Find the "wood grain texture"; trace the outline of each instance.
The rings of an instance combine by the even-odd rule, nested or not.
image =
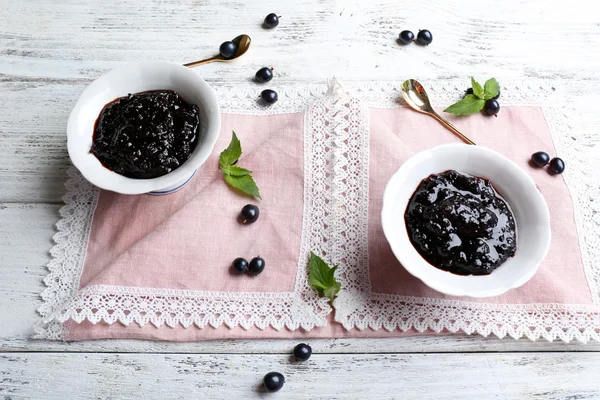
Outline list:
[[[433,354],[398,355],[327,355],[315,354],[305,363],[292,363],[287,356],[279,355],[85,354],[45,354],[13,354],[0,356],[0,394],[10,398],[38,398],[59,399],[107,398],[206,399],[237,398],[248,399],[272,397],[290,399],[407,399],[432,400],[453,398],[476,399],[598,399],[600,360],[596,354],[585,353],[581,354],[467,354],[455,355]],[[271,370],[284,374],[286,382],[283,388],[275,394],[264,393],[261,387],[262,377]]]
[[[322,82],[334,75],[344,80],[401,80],[407,78],[464,78],[467,85],[470,74],[480,77],[512,77],[561,79],[573,90],[571,100],[581,107],[580,123],[597,131],[600,121],[595,105],[600,102],[600,78],[596,72],[600,67],[600,14],[584,12],[587,2],[582,0],[567,3],[557,0],[542,3],[507,0],[489,7],[477,0],[438,0],[427,2],[400,2],[393,0],[325,2],[318,0],[284,3],[268,0],[256,4],[248,1],[221,2],[216,0],[184,2],[173,0],[148,2],[31,0],[25,5],[7,1],[0,16],[0,102],[3,106],[0,124],[0,202],[59,202],[63,191],[62,182],[68,161],[65,133],[67,118],[79,95],[88,83],[113,68],[130,61],[159,59],[182,63],[212,55],[222,41],[243,32],[253,37],[252,49],[242,59],[230,64],[217,63],[199,67],[200,72],[209,82],[236,82],[241,86],[258,87],[250,81],[258,68],[266,65],[275,67],[276,77],[268,86],[274,88],[311,82]],[[427,28],[433,32],[434,42],[429,46],[398,46],[396,39],[400,30]],[[273,10],[283,15],[280,24],[275,30],[263,30],[260,25],[265,15]]]
[[[192,343],[167,343],[127,340],[65,343],[31,340],[32,326],[40,318],[36,311],[40,304],[39,294],[43,289],[42,279],[46,276],[45,266],[50,259],[48,252],[52,244],[51,238],[60,205],[38,204],[12,204],[0,204],[0,309],[0,352],[38,351],[101,352],[148,352],[171,353],[274,353],[285,354],[290,352],[298,340],[229,340]],[[317,353],[411,353],[434,352],[491,352],[514,351],[581,351],[600,350],[600,343],[592,342],[585,345],[578,343],[552,343],[538,341],[486,338],[475,336],[458,335],[454,336],[425,336],[406,338],[372,339],[322,339],[309,341]]]
[[[250,80],[260,66],[274,66],[277,75],[269,88],[323,81],[335,75],[343,80],[388,80],[440,78],[501,77],[561,79],[572,91],[570,98],[578,110],[573,127],[598,138],[600,93],[600,17],[589,0],[531,2],[512,0],[492,3],[475,0],[431,0],[427,2],[399,2],[395,0],[308,0],[296,2],[233,0],[84,1],[29,0],[28,2],[3,1],[0,21],[0,267],[0,391],[5,398],[234,398],[264,397],[257,389],[262,375],[271,370],[281,370],[289,379],[279,398],[486,398],[585,399],[600,398],[599,357],[586,351],[600,351],[598,342],[585,345],[460,336],[355,340],[335,339],[310,341],[316,353],[308,364],[293,365],[286,358],[295,342],[284,340],[163,343],[137,341],[100,341],[81,343],[57,343],[30,340],[50,249],[68,161],[65,132],[68,115],[86,84],[109,70],[130,61],[158,59],[182,63],[213,55],[221,42],[243,32],[254,39],[250,52],[236,63],[205,65],[198,70],[209,82],[234,82],[241,86],[257,88]],[[435,38],[431,46],[397,46],[396,37],[402,29],[430,28]],[[280,26],[268,32],[259,26],[269,11],[283,15]],[[585,157],[599,156],[600,138]],[[427,352],[472,354],[391,354]],[[508,351],[549,353],[495,353]]]

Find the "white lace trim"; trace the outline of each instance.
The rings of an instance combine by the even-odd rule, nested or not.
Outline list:
[[[493,334],[500,338],[510,336],[516,339],[525,336],[532,340],[543,338],[550,341],[558,339],[568,342],[575,339],[585,343],[591,339],[600,340],[600,305],[535,304],[529,305],[506,304],[500,305],[452,300],[411,297],[371,292],[368,262],[368,239],[366,219],[360,215],[355,218],[351,216],[342,222],[344,226],[340,231],[360,232],[347,247],[338,247],[333,258],[340,263],[337,273],[343,288],[334,304],[336,321],[341,323],[345,328],[403,330],[415,329],[421,332],[425,330],[476,333],[486,336]],[[559,153],[570,164],[564,175],[573,196],[577,224],[582,243],[583,262],[594,302],[598,303],[600,266],[592,263],[599,258],[598,220],[593,218],[600,207],[593,203],[600,193],[600,188],[585,171],[597,171],[598,165],[593,166],[586,162],[593,157],[584,157],[586,146],[594,146],[582,133],[574,131],[567,118],[568,112],[552,84],[542,82],[526,85],[520,82],[503,87],[502,105],[542,106]],[[347,143],[340,152],[362,162],[350,165],[342,179],[346,182],[335,197],[342,200],[347,192],[368,192],[368,178],[364,170],[369,153],[368,141],[359,140]],[[355,96],[377,107],[398,107],[397,92],[388,88],[400,86],[400,82],[387,82],[370,85],[356,85]],[[427,82],[427,91],[433,93],[434,105],[453,104],[464,89],[453,82]],[[355,209],[367,214],[368,197],[358,197]]]
[[[85,320],[95,323],[102,321],[109,323],[119,322],[127,325],[131,323],[175,326],[179,323],[186,328],[193,324],[199,327],[226,325],[230,327],[240,326],[249,330],[253,325],[263,330],[270,326],[278,330],[284,328],[309,330],[316,326],[324,326],[332,310],[327,299],[321,297],[309,286],[307,265],[309,250],[319,248],[325,236],[318,227],[326,211],[325,202],[321,197],[327,195],[324,189],[311,186],[315,175],[325,175],[328,162],[329,153],[322,147],[310,145],[317,140],[307,112],[305,118],[304,139],[304,204],[300,252],[294,293],[247,292],[226,293],[95,285],[78,290],[91,228],[93,214],[98,200],[99,190],[92,186],[73,167],[68,170],[67,193],[63,198],[65,204],[60,211],[61,219],[57,225],[58,232],[53,238],[56,244],[51,251],[52,259],[48,266],[50,273],[44,281],[47,287],[42,294],[43,304],[37,311],[44,317],[34,328],[35,338],[63,340],[63,323],[69,320],[79,323]],[[240,96],[238,107],[247,111],[248,97]],[[273,109],[262,107],[253,111],[263,114],[271,114]],[[291,108],[279,112],[297,112],[302,110]],[[221,92],[221,97],[228,97],[226,87]],[[305,96],[304,109],[311,98]]]
[[[98,190],[82,178],[76,169],[70,168],[68,172],[68,178],[65,184],[67,192],[63,197],[65,204],[59,211],[61,219],[56,223],[57,233],[52,237],[56,245],[50,250],[51,260],[47,266],[49,273],[44,280],[46,287],[41,294],[44,303],[37,309],[42,317],[47,318],[72,298],[77,296],[81,274],[83,269],[92,222],[93,215],[96,208],[98,197]],[[55,320],[50,320],[46,322],[40,322],[34,326],[35,337],[56,340],[62,340],[63,324]]]
[[[379,294],[370,292],[367,245],[369,128],[367,107],[400,107],[397,90],[402,82],[348,83],[345,90],[335,81],[325,98],[326,85],[314,84],[279,89],[279,102],[267,108],[258,101],[256,90],[223,85],[216,87],[223,113],[259,115],[305,112],[305,180],[303,226],[296,284],[294,293],[224,293],[100,286],[91,286],[78,291],[98,191],[90,185],[73,169],[69,171],[69,180],[53,249],[40,312],[44,319],[35,328],[37,338],[62,339],[63,322],[69,319],[79,322],[83,320],[161,325],[234,326],[267,328],[310,329],[315,326],[323,326],[331,309],[326,300],[319,298],[308,285],[306,264],[308,251],[319,251],[329,261],[341,262],[337,274],[345,287],[335,301],[336,319],[347,328],[408,329],[474,333],[488,335],[520,337],[587,341],[591,339],[600,340],[600,320],[597,307],[555,304],[503,305]],[[573,127],[567,116],[575,113],[563,107],[551,82],[542,80],[535,82],[503,81],[502,105],[543,106],[558,153],[570,163],[564,177],[572,193],[584,264],[595,303],[599,303],[600,271],[600,241],[596,233],[600,222],[600,186],[594,177],[584,171],[599,171],[600,164],[592,149],[599,140]],[[427,81],[427,88],[435,106],[454,103],[468,81]]]

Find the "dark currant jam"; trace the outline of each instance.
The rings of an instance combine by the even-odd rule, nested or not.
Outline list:
[[[175,91],[162,90],[137,93],[119,98],[105,106],[96,121],[91,151],[105,167],[126,177],[142,179],[155,178],[170,173],[188,160],[197,145],[200,126],[199,110],[196,105],[185,102]]]
[[[462,174],[453,170],[438,174],[434,174],[423,180],[409,201],[405,216],[406,225],[411,242],[424,259],[437,268],[459,275],[487,275],[516,253],[516,228],[514,218],[506,202],[495,190],[489,180]]]

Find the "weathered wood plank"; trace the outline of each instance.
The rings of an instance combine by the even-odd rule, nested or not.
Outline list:
[[[315,0],[282,3],[274,0],[264,0],[260,5],[244,1],[223,2],[215,0],[186,2],[171,0],[156,2],[104,2],[31,0],[25,6],[17,2],[5,3],[0,20],[0,72],[9,76],[51,79],[90,79],[126,61],[156,59],[184,62],[212,55],[220,43],[240,33],[247,33],[253,37],[252,51],[243,59],[231,65],[214,64],[203,67],[206,75],[226,81],[249,79],[259,65],[274,64],[280,77],[311,81],[335,74],[345,78],[371,79],[406,74],[425,76],[460,76],[465,73],[520,76],[561,76],[565,78],[595,78],[600,59],[600,42],[597,13],[585,12],[586,2],[565,3],[559,0],[546,1],[541,9],[537,3],[508,0],[495,4],[493,12],[476,0],[431,1],[426,4],[388,0],[345,2],[326,2]],[[425,28],[433,31],[434,41],[430,47],[409,46],[401,47],[395,42],[401,29],[416,30]],[[277,12],[283,16],[280,25],[274,30],[261,29],[262,18],[269,12]]]
[[[267,394],[260,388],[262,378],[267,372],[278,371],[285,375],[285,385],[274,397],[304,399],[310,398],[429,399],[465,398],[470,399],[597,399],[600,395],[600,384],[597,378],[600,371],[600,358],[591,353],[569,354],[552,353],[540,354],[463,354],[367,355],[315,354],[305,363],[293,363],[285,355],[259,355],[105,354],[18,353],[0,356],[0,393],[8,398],[46,398],[50,399],[111,398],[200,398],[204,399],[227,398],[262,398]]]
[[[267,340],[219,341],[179,344],[126,340],[65,343],[31,340],[32,326],[39,318],[36,309],[40,304],[39,294],[43,288],[42,280],[46,273],[45,266],[49,260],[48,251],[52,245],[51,238],[58,215],[58,205],[36,204],[0,204],[0,321],[0,351],[9,352],[19,351],[120,352],[233,353],[289,353],[297,341],[291,340]],[[345,339],[313,340],[309,341],[318,353],[383,353],[398,352],[409,353],[432,352],[458,352],[545,351],[577,351],[600,350],[600,343],[577,344],[534,342],[520,340],[459,336],[422,336],[409,338],[371,339]]]
[[[67,162],[65,128],[69,112],[85,86],[106,71],[129,61],[156,59],[184,62],[211,55],[222,41],[244,31],[253,37],[252,49],[244,58],[231,64],[205,65],[198,70],[211,82],[236,82],[240,85],[254,85],[250,81],[257,68],[266,65],[275,66],[277,78],[268,85],[273,88],[322,81],[334,75],[346,80],[396,80],[411,77],[427,78],[480,76],[553,78],[564,79],[573,91],[572,100],[583,106],[582,122],[596,130],[599,122],[595,106],[600,100],[599,79],[596,72],[600,66],[600,19],[596,13],[587,13],[576,5],[557,0],[545,2],[543,8],[517,0],[509,0],[495,5],[493,14],[481,1],[436,0],[427,4],[398,2],[393,0],[341,3],[312,0],[282,4],[273,0],[265,1],[259,6],[250,2],[221,2],[214,0],[191,2],[172,0],[156,2],[104,2],[31,0],[26,7],[16,2],[8,2],[0,15],[0,157],[0,202],[58,202],[63,191],[62,182]],[[427,28],[433,32],[434,42],[429,46],[399,46],[395,41],[400,30]],[[275,30],[263,30],[259,24],[267,13],[276,10],[284,16]]]

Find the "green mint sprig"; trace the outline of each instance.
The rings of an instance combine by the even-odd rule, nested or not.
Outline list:
[[[232,138],[228,147],[221,153],[219,158],[220,170],[224,175],[224,180],[231,186],[247,194],[262,200],[257,186],[251,175],[253,171],[233,165],[238,160],[242,153],[241,144],[234,131],[232,131]]]
[[[328,297],[332,302],[341,288],[341,283],[336,280],[334,274],[338,266],[331,267],[322,259],[311,251],[309,262],[309,283],[320,295]]]
[[[469,115],[477,113],[483,109],[486,101],[495,97],[499,94],[500,86],[494,77],[486,81],[483,87],[471,76],[471,81],[473,92],[473,94],[468,94],[461,100],[445,109],[444,112],[451,113],[457,115]]]

